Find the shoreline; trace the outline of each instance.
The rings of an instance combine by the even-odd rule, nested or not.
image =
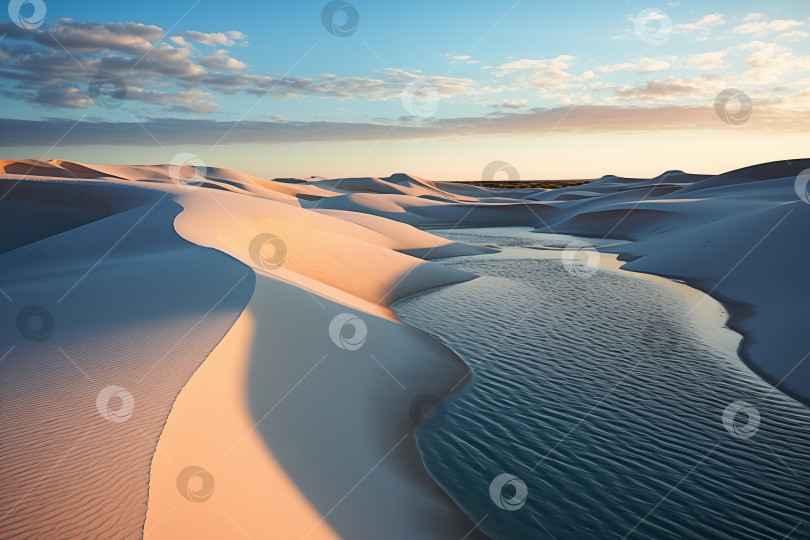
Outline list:
[[[426,393],[445,399],[454,393],[449,385],[471,379],[471,369],[460,357],[429,335],[398,320],[389,306],[404,297],[474,278],[469,274],[436,266],[431,279],[423,279],[416,291],[412,283],[394,295],[385,295],[372,307],[341,291],[280,268],[269,272],[255,267],[257,285],[246,309],[214,352],[203,363],[176,399],[153,458],[145,533],[151,538],[166,538],[191,532],[199,538],[232,534],[235,526],[253,536],[324,538],[375,538],[384,527],[392,538],[485,537],[428,473],[413,436],[412,401]],[[219,513],[206,504],[188,504],[175,483],[179,468],[188,463],[206,470],[216,480],[212,500]],[[326,330],[331,318],[342,311],[354,312],[368,328],[368,341],[357,351],[341,350],[332,343]],[[196,232],[200,216],[211,219],[207,204],[197,207],[188,199],[175,225],[180,236],[204,246]],[[207,238],[208,245],[251,265],[242,252]],[[314,329],[301,341],[294,337],[302,324]],[[272,487],[272,494],[257,492],[255,483]],[[235,449],[223,448],[223,441],[239,440]],[[332,420],[333,409],[342,412],[339,422]],[[402,287],[401,277],[393,287]],[[343,364],[353,365],[348,373]]]
[[[753,338],[751,331],[744,328],[743,323],[750,320],[757,311],[757,305],[732,299],[720,293],[714,288],[703,285],[700,278],[667,273],[644,268],[642,263],[638,269],[628,269],[624,267],[642,258],[620,249],[621,244],[611,248],[610,253],[617,254],[617,260],[622,262],[621,269],[628,272],[643,274],[660,277],[676,283],[680,283],[704,294],[720,304],[728,314],[726,326],[741,336],[740,343],[737,350],[737,355],[743,363],[762,380],[773,388],[810,408],[810,396],[804,396],[791,388],[780,386],[787,376],[780,381],[775,377],[767,373],[764,367],[751,357],[750,350],[750,343]],[[631,246],[641,240],[628,236],[624,238],[614,237],[618,240],[627,240]],[[580,233],[581,238],[604,239],[600,236],[589,236]]]
[[[793,401],[799,409],[804,406],[789,397],[779,396],[777,392],[770,393],[773,386],[766,381],[737,354],[743,336],[727,324],[732,315],[724,303],[703,291],[683,282],[676,281],[669,277],[643,272],[625,269],[616,254],[607,253],[602,256],[599,272],[614,272],[625,275],[627,279],[648,281],[656,287],[672,291],[669,295],[683,298],[676,303],[683,306],[683,310],[676,312],[677,319],[683,317],[685,335],[691,335],[690,341],[706,352],[705,359],[725,370],[727,365],[736,372],[744,372],[745,380],[756,381],[759,396],[768,395],[775,399]],[[478,437],[464,438],[465,428],[476,429],[480,424],[473,420],[467,423],[465,414],[456,414],[450,422],[452,437],[424,431],[424,441],[429,443],[424,450],[424,455],[431,458],[429,471],[456,503],[468,510],[473,519],[481,518],[488,509],[489,500],[482,496],[476,502],[469,493],[471,483],[460,480],[464,473],[455,473],[458,464],[455,458],[444,459],[444,455],[453,455],[455,434],[471,444]],[[459,328],[458,323],[461,319],[448,314],[454,304],[467,296],[477,297],[475,284],[466,286],[455,294],[441,295],[432,301],[426,300],[424,304],[407,302],[407,307],[403,306],[404,319],[411,324],[418,323],[416,328],[431,329],[430,322],[438,323],[450,315],[452,323],[440,325],[441,333],[435,335],[449,346],[462,344],[466,352],[460,357],[470,365],[475,377],[483,364],[479,355],[481,343],[470,337],[473,332]],[[472,272],[476,268],[493,268],[492,274],[482,269],[482,276],[509,277],[510,258],[519,258],[518,250],[527,251],[533,248],[526,246],[515,246],[515,251],[506,254],[495,267],[497,255],[492,260],[493,266],[485,263],[481,266],[468,261],[479,259],[471,257],[460,262],[458,267]],[[487,403],[494,386],[485,384],[477,390],[470,390],[475,397],[460,398],[454,411],[475,410],[475,404]],[[480,316],[487,304],[473,302],[467,307],[471,307],[473,316]],[[541,305],[535,316],[540,320],[548,316]],[[553,248],[546,252],[544,258],[556,259],[560,256],[554,253]],[[475,242],[467,237],[446,236],[458,241]],[[522,339],[523,345],[515,345],[524,352],[531,340]],[[498,245],[492,238],[482,238],[481,243]],[[513,466],[500,469],[521,476]],[[683,364],[678,373],[690,374],[687,366]],[[504,535],[504,529],[492,528],[491,533]],[[502,376],[499,380],[508,385],[510,378]],[[426,317],[418,316],[420,312],[434,314]],[[491,314],[496,319],[500,318],[497,310]],[[520,374],[515,371],[515,382],[520,380]],[[526,477],[522,477],[529,485],[529,493],[532,485]],[[714,357],[721,349],[725,352],[718,357]],[[484,480],[475,475],[477,484]],[[543,287],[542,282],[536,282],[539,288]],[[491,294],[480,297],[491,299]],[[459,499],[455,498],[451,492],[455,492]],[[485,441],[482,448],[488,448]],[[498,371],[494,365],[491,370]],[[669,304],[660,304],[662,308]],[[421,441],[417,439],[421,450]]]
[[[755,304],[732,299],[716,290],[701,283],[702,278],[658,271],[645,267],[642,262],[639,268],[626,268],[627,265],[634,263],[650,253],[638,255],[621,248],[634,245],[644,240],[637,236],[616,234],[606,238],[597,234],[590,235],[583,232],[570,233],[560,232],[550,233],[543,231],[537,231],[533,226],[524,226],[534,233],[576,237],[586,240],[615,241],[620,242],[605,248],[600,253],[615,254],[621,263],[619,268],[624,271],[664,278],[675,283],[683,284],[708,296],[720,304],[728,314],[727,327],[742,336],[737,353],[740,360],[760,378],[772,387],[804,405],[810,408],[810,396],[805,396],[791,388],[780,386],[784,380],[779,380],[766,372],[764,367],[751,357],[748,345],[753,338],[751,331],[742,327],[743,323],[751,319],[758,312]],[[478,226],[459,226],[451,230],[473,230],[483,228]],[[429,231],[441,231],[449,229],[440,227],[431,227],[423,229]],[[597,246],[597,250],[603,249]]]
[[[492,248],[471,246],[432,235],[432,231],[519,228],[531,236],[545,228],[525,224],[535,219],[594,245],[623,271],[666,281],[711,298],[725,313],[724,327],[740,338],[733,356],[769,390],[777,390],[808,407],[810,398],[804,383],[810,365],[800,365],[806,344],[800,327],[807,310],[800,302],[801,268],[807,265],[810,242],[799,233],[810,223],[810,211],[795,197],[790,172],[801,164],[763,166],[771,172],[739,171],[701,179],[680,173],[652,180],[605,178],[593,182],[588,193],[571,190],[506,194],[469,186],[448,185],[402,174],[384,178],[318,179],[285,184],[212,167],[198,185],[176,180],[168,166],[91,166],[52,160],[4,162],[2,168],[28,167],[34,176],[5,174],[7,220],[25,230],[15,240],[25,252],[53,246],[57,253],[38,275],[9,243],[15,270],[34,285],[68,265],[73,271],[93,273],[82,288],[104,276],[104,287],[90,299],[98,303],[125,292],[127,300],[112,307],[121,316],[143,307],[142,323],[165,311],[179,317],[184,307],[158,291],[172,283],[172,293],[200,278],[216,280],[207,266],[175,262],[150,280],[112,279],[128,269],[155,264],[164,235],[123,254],[117,243],[138,237],[152,217],[130,234],[140,219],[121,234],[110,229],[117,211],[158,199],[183,208],[172,222],[173,234],[199,249],[199,256],[236,260],[258,283],[234,323],[179,392],[150,457],[145,534],[197,532],[196,536],[231,536],[250,528],[254,535],[375,538],[382,527],[406,538],[484,535],[427,471],[416,442],[413,403],[427,392],[440,403],[458,394],[476,376],[463,358],[434,335],[399,320],[397,302],[478,277],[431,260],[492,253]],[[76,259],[70,239],[82,236],[99,250],[98,263]],[[54,446],[47,430],[31,430],[39,446]],[[122,350],[122,358],[143,356],[143,346]],[[98,326],[88,325],[81,331],[104,340]],[[273,237],[270,256],[255,241]],[[54,297],[25,301],[44,306],[65,291],[57,291]],[[200,495],[209,476],[217,481],[211,492]],[[24,215],[29,208],[44,210],[40,220]],[[36,379],[30,371],[17,379],[27,385]],[[566,242],[555,241],[543,250],[561,250]],[[596,241],[607,230],[614,231],[608,243]],[[184,478],[190,465],[205,470]],[[769,182],[735,181],[748,175]],[[180,259],[194,254],[186,249],[176,252]],[[54,512],[75,502],[68,497]],[[110,278],[101,273],[110,262]]]
[[[632,245],[644,240],[637,237],[619,235],[610,238],[629,242],[610,247],[611,251],[607,252],[616,254],[618,261],[622,262],[621,269],[630,272],[660,277],[676,283],[681,283],[708,296],[723,306],[728,314],[727,327],[742,336],[738,349],[737,355],[744,364],[761,379],[773,388],[792,398],[810,409],[810,396],[804,396],[791,388],[780,386],[785,379],[779,380],[766,372],[764,367],[759,364],[751,357],[748,345],[753,338],[750,331],[742,327],[743,322],[750,320],[757,311],[757,305],[732,299],[720,293],[714,288],[703,285],[700,278],[668,273],[645,268],[642,263],[638,269],[632,269],[624,268],[629,264],[633,263],[644,257],[621,249],[622,245]],[[594,239],[605,240],[603,236],[577,233],[576,236],[586,239]],[[566,233],[550,233],[564,235]]]
[[[803,396],[790,388],[781,386],[782,382],[765,372],[762,366],[758,365],[751,357],[745,343],[753,339],[749,332],[741,327],[742,322],[749,320],[756,311],[756,306],[730,299],[714,291],[710,292],[704,289],[697,279],[688,278],[651,271],[639,270],[624,270],[629,272],[660,277],[674,282],[683,284],[706,295],[719,303],[728,314],[726,325],[729,329],[741,335],[741,339],[737,352],[740,361],[761,379],[775,390],[788,396],[810,409],[810,398]]]
[[[723,326],[739,336],[735,350],[735,357],[757,377],[771,388],[793,399],[802,405],[810,407],[810,402],[789,389],[780,387],[780,383],[763,371],[746,353],[746,341],[751,339],[750,334],[740,327],[739,322],[756,310],[756,306],[743,304],[727,298],[715,291],[708,291],[701,287],[698,280],[640,269],[629,269],[625,268],[629,260],[615,247],[628,244],[616,244],[611,252],[600,252],[603,256],[599,263],[601,268],[605,255],[616,256],[609,265],[611,271],[627,273],[638,279],[656,280],[661,287],[672,287],[688,301],[689,297],[701,296],[692,306],[698,307],[707,297],[722,311],[725,320]],[[475,377],[475,368],[457,352],[453,351],[472,371],[472,379],[446,399],[460,392],[470,384]],[[595,236],[575,235],[579,238],[609,241],[618,241],[629,240],[629,245],[637,241],[626,238],[606,238]],[[444,488],[436,477],[428,470],[429,474],[453,501],[459,507],[459,501],[455,499],[451,493]],[[431,288],[406,298],[410,300],[437,290]],[[452,350],[450,346],[439,336],[418,328],[439,341]],[[453,230],[465,230],[471,232],[482,229],[479,227],[459,227]],[[438,227],[430,229],[439,232],[449,230]],[[562,237],[571,236],[564,234],[546,233]],[[490,246],[500,251],[504,246]],[[398,301],[390,306],[396,311]],[[706,304],[703,309],[712,309],[711,304]],[[498,227],[486,227],[489,229]]]

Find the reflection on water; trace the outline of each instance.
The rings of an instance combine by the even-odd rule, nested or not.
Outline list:
[[[442,422],[426,421],[417,431],[418,443],[429,472],[487,534],[500,538],[810,538],[810,409],[764,383],[735,356],[740,336],[723,327],[726,315],[715,301],[686,287],[607,268],[606,256],[597,272],[567,272],[558,251],[529,248],[564,247],[571,238],[530,234],[519,228],[439,233],[445,237],[476,244],[506,246],[500,254],[443,260],[443,264],[477,273],[482,278],[402,300],[395,306],[403,321],[429,332],[455,350],[474,369],[475,381],[430,415],[443,414]]]

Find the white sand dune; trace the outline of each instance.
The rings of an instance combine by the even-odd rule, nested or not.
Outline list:
[[[253,288],[254,274],[225,255],[184,242],[173,230],[172,223],[182,207],[153,193],[147,205],[128,210],[115,207],[116,201],[130,198],[111,185],[96,194],[112,205],[103,213],[116,212],[79,227],[72,218],[61,225],[74,228],[0,255],[3,296],[2,323],[3,333],[0,372],[0,537],[139,537],[148,495],[149,467],[157,441],[176,395],[242,312]],[[47,197],[26,209],[48,225],[47,233],[55,233],[60,224],[59,200],[75,208],[83,202],[92,210],[98,199],[74,197],[73,185],[49,184],[36,192]],[[23,188],[6,198],[33,196]],[[4,234],[21,230],[5,226]]]
[[[2,341],[14,346],[0,364],[4,388],[0,422],[3,438],[2,533],[51,536],[68,529],[71,535],[233,537],[250,530],[251,536],[374,537],[391,525],[402,538],[465,536],[474,526],[426,474],[413,439],[412,402],[421,394],[443,395],[470,375],[466,366],[438,343],[396,321],[389,303],[415,292],[475,277],[404,253],[410,251],[435,256],[481,253],[485,250],[446,241],[414,228],[374,216],[336,211],[312,212],[300,208],[296,197],[264,187],[247,176],[213,170],[218,179],[188,190],[170,180],[167,167],[88,167],[56,162],[6,164],[1,203],[21,217],[34,207],[40,212],[29,220],[45,222],[38,234],[16,239],[0,257],[4,270],[3,290],[14,300],[4,306],[5,328],[13,328],[19,309],[28,303],[44,307],[57,323],[53,337],[34,346],[18,335]],[[178,477],[189,466],[204,466],[218,482],[210,506],[188,501],[178,489]],[[361,350],[340,349],[329,334],[332,318],[348,311],[361,318],[369,334]],[[96,409],[96,394],[110,384],[134,395],[135,411],[121,423],[107,421]],[[271,233],[284,241],[283,266],[276,268],[251,247],[255,238]],[[195,377],[189,378],[241,312],[241,317]],[[55,415],[48,392],[68,393]],[[118,391],[113,397],[113,412],[129,407]],[[79,280],[62,304],[59,297]],[[76,367],[59,351],[75,356]],[[182,399],[174,399],[188,381]]]
[[[558,212],[539,225],[537,231],[592,236],[605,236],[629,239],[635,242],[607,249],[629,262],[622,268],[680,279],[720,300],[731,313],[729,326],[744,335],[740,356],[768,381],[805,403],[810,403],[810,336],[803,329],[803,323],[810,315],[810,308],[805,301],[807,288],[804,270],[810,262],[810,239],[805,233],[810,222],[810,205],[800,200],[795,188],[797,177],[810,166],[810,159],[765,164],[708,177],[673,173],[655,179],[666,191],[662,194],[650,190],[650,180],[606,178],[589,185],[589,189],[600,189],[603,195],[572,203],[570,209],[560,206]],[[616,185],[622,185],[621,192],[610,194]]]
[[[449,242],[416,228],[527,225],[540,231],[635,240],[609,249],[627,261],[625,268],[682,279],[720,299],[732,312],[731,324],[744,335],[741,354],[764,378],[810,403],[810,339],[801,327],[808,314],[802,269],[810,251],[805,233],[810,207],[797,199],[793,181],[810,160],[768,164],[716,176],[670,172],[653,179],[603,178],[587,185],[555,190],[491,190],[397,174],[386,178],[268,180],[226,169],[209,168],[194,186],[172,178],[169,166],[107,166],[57,160],[0,162],[0,221],[5,231],[0,248],[4,333],[0,353],[0,450],[5,457],[0,468],[0,535],[86,536],[339,538],[462,538],[474,526],[427,476],[415,446],[413,405],[426,395],[445,397],[470,371],[451,351],[398,321],[388,305],[406,295],[474,278],[429,259],[483,253],[487,249]],[[136,403],[128,417],[128,395],[113,390],[111,410],[127,418],[111,422],[95,405],[100,391],[111,384],[126,390]],[[15,333],[21,313],[35,322]]]

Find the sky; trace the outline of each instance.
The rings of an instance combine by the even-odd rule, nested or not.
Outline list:
[[[803,0],[770,4],[745,0],[645,2],[619,1],[370,1],[228,2],[205,0],[118,2],[101,1],[10,0],[7,16],[0,23],[0,159],[53,158],[107,164],[158,164],[192,154],[202,163],[269,177],[309,177],[386,176],[400,171],[435,180],[596,178],[603,175],[654,176],[671,169],[712,174],[760,162],[810,156],[810,4]]]

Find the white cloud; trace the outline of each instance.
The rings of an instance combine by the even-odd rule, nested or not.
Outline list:
[[[715,95],[723,88],[723,84],[715,77],[707,75],[699,77],[670,77],[660,80],[651,80],[640,86],[632,86],[628,85],[619,87],[616,91],[617,96],[623,99],[638,102],[662,102],[678,100],[702,100]]]
[[[642,58],[639,63],[639,68],[638,72],[641,74],[646,74],[655,72],[664,71],[670,69],[671,65],[670,63],[666,61],[661,59],[647,58]]]
[[[725,59],[727,55],[727,51],[716,51],[714,52],[709,52],[692,55],[687,60],[688,63],[693,65],[701,70],[706,70],[719,69],[725,67]]]
[[[646,74],[655,72],[664,71],[671,68],[671,62],[660,58],[643,58],[634,64],[629,62],[611,65],[602,66],[595,68],[602,73],[612,73],[622,71],[634,71],[640,74]],[[671,60],[674,58],[667,58]]]
[[[210,69],[232,71],[239,71],[244,69],[248,66],[240,61],[228,56],[227,51],[220,49],[214,53],[203,58],[200,62],[202,66]]]
[[[206,45],[213,46],[217,45],[222,46],[231,46],[235,45],[237,41],[243,41],[246,37],[242,32],[234,31],[211,33],[205,33],[193,30],[184,32],[179,35],[186,39]]]
[[[784,32],[777,36],[779,39],[783,39],[789,41],[798,41],[810,36],[809,32],[798,30],[793,30],[795,31]]]
[[[569,90],[579,86],[579,81],[586,80],[592,76],[586,71],[578,77],[568,71],[573,65],[576,58],[569,55],[561,55],[550,59],[522,59],[504,64],[498,67],[495,74],[499,77],[517,73],[514,83],[518,86],[525,88],[534,88],[546,93],[554,91]],[[545,97],[552,99],[558,98],[557,94],[549,94]]]
[[[629,63],[624,63],[602,66],[595,68],[599,71],[603,73],[612,73],[620,71],[636,71],[638,68],[637,64]]]
[[[490,88],[473,79],[422,75],[401,70],[388,70],[381,76],[345,77],[327,74],[312,78],[306,77],[263,75],[251,73],[245,63],[232,57],[226,49],[218,48],[205,56],[185,39],[209,43],[229,43],[246,38],[239,32],[208,34],[192,31],[161,41],[165,34],[161,28],[131,23],[78,23],[68,19],[59,19],[50,29],[22,31],[11,22],[0,22],[0,33],[6,36],[0,44],[0,62],[7,75],[0,87],[4,95],[47,108],[83,108],[93,104],[87,93],[88,80],[95,74],[107,72],[122,80],[127,88],[127,99],[153,105],[166,110],[207,112],[215,109],[220,96],[244,93],[284,99],[315,96],[334,99],[375,100],[397,99],[408,82],[419,79],[431,85],[445,98],[460,95],[482,95],[499,93],[503,88]],[[64,47],[53,38],[58,35]]]
[[[181,47],[192,48],[193,46],[192,44],[188,42],[181,36],[171,36],[169,39],[170,42],[176,45]]]
[[[561,71],[571,66],[576,58],[569,55],[561,55],[551,59],[541,59],[537,60],[531,59],[522,59],[514,61],[498,66],[498,75],[504,75],[513,73],[518,71],[529,70],[550,70]]]
[[[803,25],[803,23],[799,21],[788,19],[768,20],[761,14],[750,14],[746,19],[748,22],[733,28],[733,32],[741,34],[752,35],[759,37],[764,37],[774,32],[784,32]],[[753,18],[748,18],[753,15]]]
[[[459,63],[474,64],[479,62],[473,59],[468,55],[453,55],[446,53],[441,55],[447,57],[455,63]]]
[[[506,108],[517,109],[525,107],[529,101],[526,99],[513,99],[511,100],[504,100],[500,105]]]
[[[722,14],[718,13],[712,13],[714,14],[709,14],[694,22],[675,25],[675,30],[683,32],[691,32],[695,31],[708,32],[710,28],[725,24],[725,21]]]
[[[757,82],[775,84],[783,81],[788,74],[810,71],[810,56],[796,56],[793,50],[785,46],[772,43],[767,43],[760,41],[743,44],[740,48],[745,51],[752,51],[751,55],[745,59],[744,63],[753,69],[745,75]]]

